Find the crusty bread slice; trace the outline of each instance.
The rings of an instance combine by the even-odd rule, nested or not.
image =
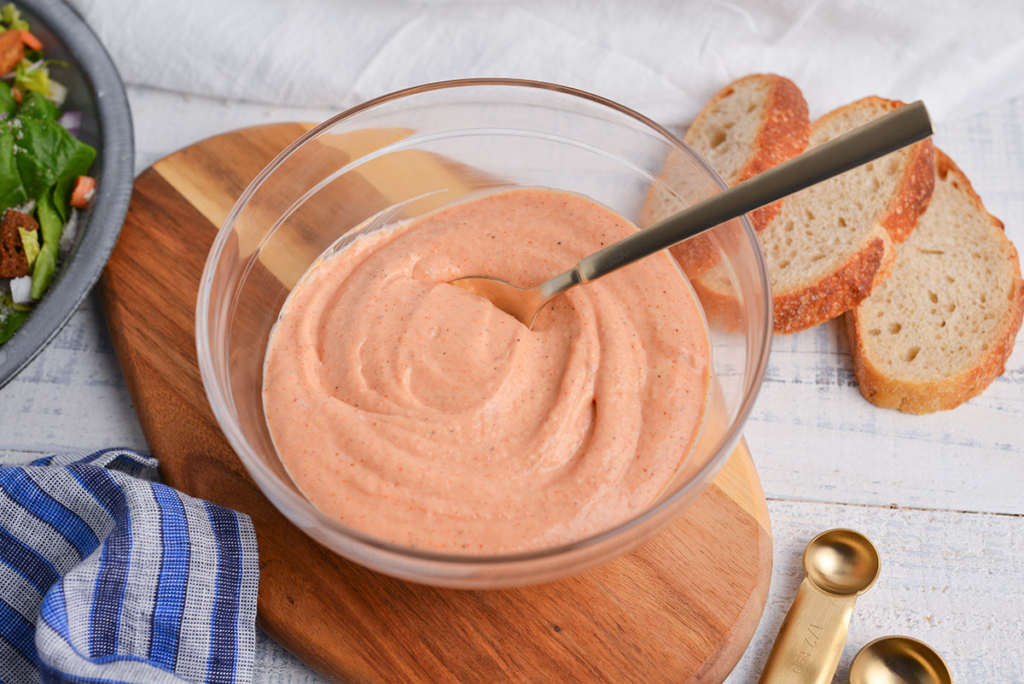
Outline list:
[[[1024,288],[1017,251],[1004,233],[1002,222],[988,213],[966,177],[947,156],[936,149],[937,181],[929,208],[914,231],[900,248],[891,276],[846,317],[853,353],[854,370],[863,396],[876,405],[917,414],[950,409],[981,393],[1003,371],[1024,317]]]
[[[713,97],[698,116],[686,134],[685,141],[699,153],[731,187],[802,152],[807,146],[809,127],[807,105],[798,87],[786,78],[771,74],[755,74],[731,83]],[[670,154],[656,183],[652,186],[641,213],[642,227],[681,210],[697,198],[686,197],[687,190],[693,186],[691,165],[681,162],[678,155]],[[686,273],[693,277],[713,267],[720,259],[720,253],[708,236],[699,236],[675,247],[672,251]],[[778,211],[779,202],[753,212],[750,217],[753,226],[759,233]]]
[[[775,331],[779,334],[797,332],[837,316],[862,302],[888,274],[896,256],[894,245],[908,235],[927,206],[934,184],[933,144],[925,140],[788,197],[779,212],[760,236],[767,260],[775,307]],[[903,105],[903,103],[870,96],[829,113],[811,125],[809,148],[816,147]]]
[[[802,153],[807,148],[810,126],[807,105],[800,90],[792,81],[774,74],[754,74],[731,83],[715,95],[699,114],[686,133],[684,141],[698,152],[718,173],[729,186],[733,186]],[[750,219],[755,230],[760,233],[779,210],[780,201],[751,212]]]

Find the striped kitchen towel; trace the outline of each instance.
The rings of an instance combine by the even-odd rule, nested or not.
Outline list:
[[[110,449],[92,453],[50,456],[23,467],[0,466],[0,682],[120,683],[207,682],[213,684],[245,684],[252,681],[258,572],[256,538],[248,516],[182,494],[154,481],[156,460],[126,449]]]

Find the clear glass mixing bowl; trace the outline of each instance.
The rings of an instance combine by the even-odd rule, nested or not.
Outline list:
[[[262,368],[269,335],[291,287],[321,254],[346,242],[341,237],[356,227],[373,228],[413,217],[472,194],[513,186],[549,187],[591,197],[644,227],[666,213],[720,191],[723,182],[702,159],[664,128],[623,106],[588,93],[544,83],[508,80],[463,80],[421,86],[375,99],[319,124],[281,153],[248,187],[222,226],[205,265],[197,308],[197,353],[207,395],[222,430],[259,487],[275,506],[306,534],[344,557],[390,575],[434,585],[473,588],[495,588],[543,582],[581,571],[629,551],[670,523],[690,505],[735,448],[764,374],[772,330],[771,300],[765,265],[754,233],[745,219],[722,225],[678,255],[706,309],[713,349],[713,403],[701,438],[666,491],[641,514],[595,536],[558,547],[514,555],[476,556],[443,554],[402,547],[367,535],[324,515],[304,498],[287,474],[271,442],[262,407]]]

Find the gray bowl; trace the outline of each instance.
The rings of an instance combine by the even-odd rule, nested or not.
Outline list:
[[[134,156],[132,122],[124,87],[113,63],[94,33],[75,12],[58,0],[15,0],[15,4],[30,23],[32,32],[43,42],[45,58],[63,60],[68,66],[51,65],[51,76],[69,89],[63,111],[82,111],[82,122],[78,137],[99,151],[91,171],[98,181],[96,196],[81,220],[73,249],[61,264],[51,287],[21,328],[6,344],[0,346],[0,387],[4,386],[36,356],[66,323],[97,281],[114,247],[127,211],[133,184]]]

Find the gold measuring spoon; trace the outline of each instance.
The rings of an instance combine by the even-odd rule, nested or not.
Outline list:
[[[938,653],[925,643],[913,638],[900,636],[890,636],[877,639],[864,646],[854,658],[849,675],[850,684],[953,684],[953,679],[947,665]]]
[[[834,529],[818,534],[806,547],[803,557],[803,565],[806,576],[782,625],[759,680],[759,684],[827,684],[831,682],[846,642],[850,620],[857,598],[873,586],[879,574],[880,562],[876,549],[868,539],[859,533],[849,529]]]
[[[538,313],[547,303],[570,288],[593,281],[627,265],[777,200],[926,138],[932,134],[930,119],[923,103],[919,101],[900,108],[722,192],[685,209],[592,254],[579,261],[575,267],[532,288],[520,288],[500,280],[480,275],[454,279],[452,284],[488,299],[496,306],[531,328]]]

